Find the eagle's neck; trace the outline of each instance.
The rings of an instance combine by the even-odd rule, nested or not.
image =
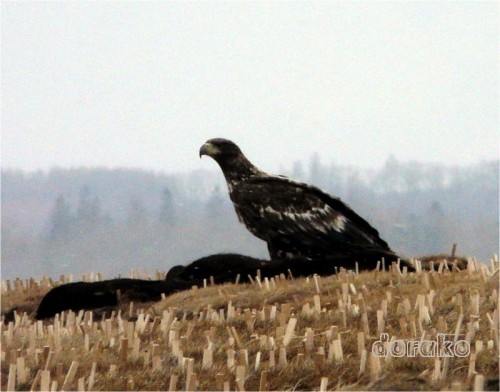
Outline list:
[[[246,180],[252,176],[264,174],[264,173],[251,163],[245,156],[242,154],[230,159],[218,160],[218,163],[221,168],[227,183],[228,188],[230,193],[232,192],[233,188],[241,182]]]

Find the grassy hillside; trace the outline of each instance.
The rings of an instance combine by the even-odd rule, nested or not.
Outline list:
[[[83,390],[440,390],[447,387],[456,390],[497,389],[499,348],[498,262],[493,261],[488,266],[470,261],[466,270],[436,262],[436,270],[413,273],[402,272],[394,265],[384,271],[356,273],[342,270],[338,275],[300,279],[280,277],[262,281],[256,276],[253,284],[212,286],[180,292],[154,304],[123,304],[118,312],[66,312],[48,321],[35,321],[31,314],[51,283],[47,280],[11,283],[9,291],[5,281],[2,285],[2,312],[13,306],[18,306],[15,321],[1,325],[2,389],[31,390],[48,389]],[[372,354],[372,345],[381,338],[381,333],[388,333],[388,340],[420,341],[436,339],[438,333],[443,333],[462,357],[423,356],[418,351],[416,357],[388,355],[381,357]],[[467,346],[459,341],[470,343],[470,353],[459,350]],[[391,346],[386,340],[385,349]]]

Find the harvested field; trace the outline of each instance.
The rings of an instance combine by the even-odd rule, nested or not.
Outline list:
[[[296,279],[283,276],[260,280],[258,272],[250,284],[211,286],[176,293],[157,303],[143,304],[122,303],[119,310],[64,312],[47,321],[36,321],[33,317],[37,304],[54,283],[47,280],[2,283],[2,312],[15,306],[14,319],[1,324],[1,390],[339,390],[460,390],[483,389],[498,390],[499,318],[498,260],[484,265],[469,258],[466,269],[461,270],[443,261],[433,263],[431,271],[406,272],[394,263],[386,269],[360,273],[342,270],[337,275]],[[443,342],[439,338],[451,343],[438,346],[435,352],[425,351],[423,341]],[[374,345],[380,349],[377,354],[372,352]],[[412,343],[414,348],[413,356],[409,355]],[[399,356],[404,345],[406,354]]]

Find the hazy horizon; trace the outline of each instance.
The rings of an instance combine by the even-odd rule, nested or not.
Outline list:
[[[2,168],[22,169],[29,172],[57,167],[124,167],[166,172],[186,172],[202,168],[217,170],[214,161],[198,159],[198,149],[208,138],[223,137],[234,140],[253,163],[269,173],[291,167],[294,161],[307,162],[316,151],[322,162],[370,168],[381,167],[390,155],[401,161],[437,162],[463,166],[498,158],[499,93],[498,2],[329,2],[325,3],[221,2],[5,2],[1,3],[2,117]]]
[[[207,157],[204,157],[201,162],[209,162],[206,166],[191,168],[177,168],[173,169],[165,168],[157,168],[126,165],[114,166],[100,164],[92,165],[78,165],[68,166],[54,165],[50,167],[29,169],[13,166],[1,165],[1,171],[20,171],[26,174],[35,174],[41,172],[48,175],[51,171],[64,170],[91,170],[95,169],[114,170],[135,170],[156,173],[154,174],[181,175],[197,171],[203,171],[220,172],[220,169],[214,161]],[[431,166],[435,165],[437,166],[463,168],[478,166],[489,162],[500,161],[500,157],[488,159],[481,159],[471,162],[448,162],[417,160],[410,160],[398,159],[391,154],[377,166],[368,166],[353,164],[346,164],[345,166],[353,169],[357,169],[363,172],[369,172],[382,169],[390,160],[394,159],[401,164],[413,163]],[[316,152],[312,152],[310,156],[288,162],[279,162],[276,170],[271,171],[261,166],[260,169],[278,174],[285,172],[290,176],[295,164],[300,163],[303,168],[311,163],[312,158],[317,156],[322,164],[329,166],[330,165],[343,164],[332,159],[329,161],[328,157],[320,156]],[[195,157],[199,160],[201,158]]]
[[[167,175],[134,170],[109,171],[105,169],[72,170],[60,169],[49,174],[37,173],[25,175],[20,172],[2,171],[2,276],[17,277],[50,274],[54,276],[66,272],[81,273],[93,270],[111,274],[125,273],[131,268],[165,269],[177,264],[185,264],[205,255],[228,252],[268,258],[266,243],[255,237],[238,221],[221,173],[215,170],[204,169],[187,174]],[[498,252],[498,162],[491,162],[467,168],[447,168],[442,165],[406,164],[392,161],[384,168],[367,173],[354,168],[331,166],[313,161],[284,173],[317,186],[340,198],[378,230],[382,238],[403,258],[450,252],[454,243],[458,244],[459,254],[472,256],[485,261]]]

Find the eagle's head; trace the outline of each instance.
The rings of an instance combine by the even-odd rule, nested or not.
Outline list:
[[[233,142],[229,140],[221,138],[215,138],[209,140],[202,145],[199,152],[200,158],[204,155],[209,156],[218,162],[232,160],[240,157],[243,155],[241,151],[237,145]]]
[[[210,156],[212,158],[218,163],[222,170],[227,182],[228,187],[230,192],[237,183],[248,178],[253,175],[261,173],[243,154],[238,146],[233,142],[229,140],[221,138],[215,138],[209,140],[201,146],[199,153],[200,158],[204,155]]]

